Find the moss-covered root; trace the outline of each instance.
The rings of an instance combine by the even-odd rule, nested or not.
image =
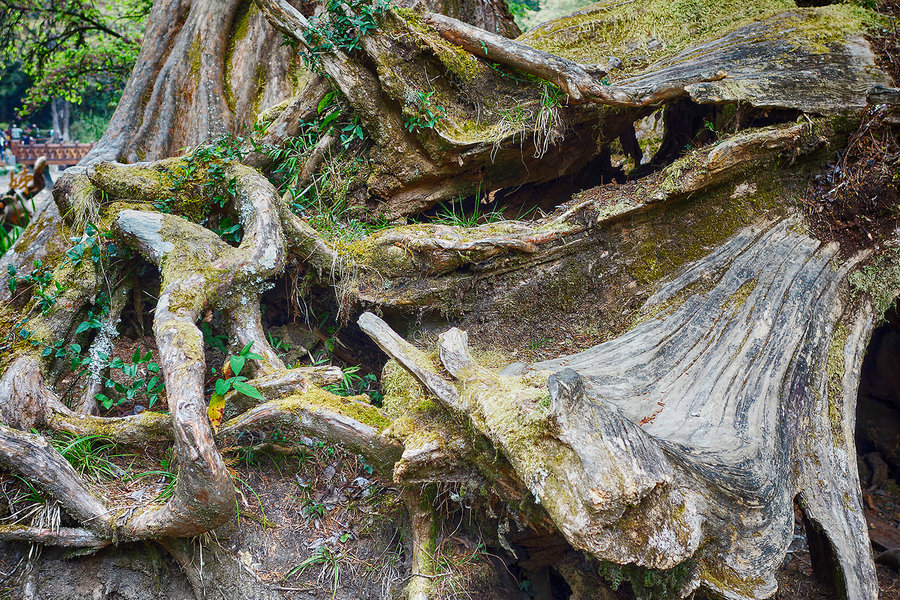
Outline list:
[[[401,494],[409,514],[412,551],[412,572],[410,580],[405,590],[405,600],[431,600],[436,597],[433,590],[432,580],[436,573],[434,561],[437,547],[437,537],[440,525],[439,517],[428,495],[412,490],[406,490]]]
[[[652,201],[662,201],[708,189],[735,178],[737,174],[773,162],[780,157],[792,161],[824,146],[827,141],[825,121],[819,120],[770,127],[739,133],[726,139],[710,148],[699,149],[691,152],[665,169],[662,182],[650,197]]]
[[[175,453],[180,466],[175,495],[165,506],[148,508],[138,513],[121,527],[121,534],[131,538],[197,535],[218,526],[230,517],[234,507],[234,490],[230,475],[217,448],[207,413],[204,391],[205,359],[202,334],[195,323],[208,308],[226,310],[232,321],[250,317],[251,323],[231,323],[237,339],[246,338],[258,345],[257,352],[266,357],[275,357],[263,336],[258,321],[258,308],[249,311],[244,307],[251,302],[256,303],[269,278],[282,272],[284,264],[284,237],[277,209],[277,196],[273,187],[259,173],[241,165],[229,165],[225,175],[236,182],[235,207],[245,233],[239,248],[228,246],[210,231],[177,217],[135,210],[122,210],[116,215],[115,226],[127,243],[160,267],[162,287],[154,318],[154,334],[158,345],[171,416]]]
[[[139,414],[120,417],[102,417],[87,415],[76,415],[69,412],[55,411],[47,424],[50,429],[66,432],[78,436],[96,436],[112,439],[116,444],[139,445],[156,442],[172,442],[173,434],[169,415],[152,411],[145,411]]]
[[[14,429],[0,423],[0,465],[19,475],[39,490],[58,500],[66,512],[82,523],[94,534],[93,538],[99,536],[109,538],[114,518],[103,502],[90,489],[67,460],[63,457],[40,435]],[[10,536],[17,532],[6,531]],[[4,539],[3,532],[0,532],[0,539]],[[21,539],[13,537],[8,539]]]
[[[678,82],[653,88],[638,94],[623,87],[604,85],[602,81],[608,70],[589,67],[547,52],[535,49],[524,43],[494,34],[440,14],[426,13],[425,20],[448,40],[459,45],[472,54],[522,71],[558,85],[574,102],[589,101],[611,106],[624,107],[639,107],[659,103],[685,95],[685,88],[692,83],[717,81],[725,78],[726,73],[722,71],[706,76],[699,76],[692,80]]]
[[[399,443],[382,434],[391,422],[384,414],[361,397],[344,397],[335,395],[320,388],[310,386],[304,391],[286,397],[261,404],[225,423],[218,432],[219,438],[233,436],[245,430],[270,426],[314,436],[341,444],[361,454],[379,471],[390,476],[394,465],[401,457],[403,448]]]

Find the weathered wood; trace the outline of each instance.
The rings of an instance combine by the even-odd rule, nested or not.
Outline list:
[[[87,533],[82,539],[96,540],[96,533],[108,537],[112,524],[112,516],[102,501],[87,487],[73,467],[40,435],[13,429],[0,423],[0,460],[6,468],[19,474],[38,488],[57,500],[69,514],[90,529],[91,533]],[[27,530],[22,530],[22,535],[33,535]]]
[[[871,87],[867,95],[867,101],[871,104],[885,104],[893,106],[900,105],[900,89],[879,85]]]
[[[588,73],[579,63],[538,50],[517,41],[508,39],[441,14],[427,13],[423,16],[426,23],[435,28],[439,33],[450,41],[461,46],[474,55],[514,68],[549,81],[557,85],[576,102],[589,97],[601,97],[610,102],[628,102],[628,97],[618,97],[611,93],[605,93],[595,75]]]
[[[402,445],[381,434],[388,421],[377,409],[361,399],[338,397],[318,389],[296,392],[291,395],[274,401],[261,404],[223,424],[218,433],[219,437],[227,437],[243,431],[272,426],[333,441],[363,455],[382,471],[389,472],[402,455]]]
[[[747,599],[770,596],[791,534],[794,498],[798,497],[821,557],[831,557],[849,598],[871,598],[876,588],[857,489],[852,436],[855,376],[874,316],[862,300],[850,306],[844,283],[856,263],[810,237],[796,213],[791,164],[820,150],[831,122],[815,118],[859,109],[870,85],[883,80],[853,18],[817,32],[829,8],[780,12],[779,5],[754,24],[737,17],[682,45],[665,46],[640,68],[628,56],[620,73],[589,66],[563,46],[551,52],[492,36],[437,16],[389,11],[358,49],[320,54],[321,65],[370,134],[363,208],[396,218],[481,189],[495,199],[507,188],[553,180],[610,159],[603,147],[618,138],[636,163],[642,158],[632,124],[666,102],[677,107],[731,104],[755,117],[772,108],[776,127],[719,134],[719,144],[696,149],[649,179],[588,190],[544,219],[468,228],[421,224],[379,232],[354,242],[329,242],[279,200],[272,185],[246,166],[224,163],[225,176],[237,182],[236,200],[220,209],[239,218],[245,237],[236,249],[196,222],[151,211],[146,203],[178,193],[162,173],[179,159],[141,164],[96,163],[63,178],[49,223],[66,240],[60,212],[77,236],[86,223],[112,223],[112,233],[160,269],[161,289],[153,321],[171,412],[112,419],[80,418],[60,405],[52,389],[62,373],[58,365],[18,348],[0,382],[0,407],[6,428],[42,426],[83,434],[112,433],[122,442],[172,439],[180,468],[174,499],[131,512],[91,505],[91,488],[63,472],[58,490],[34,466],[66,462],[49,450],[23,470],[57,495],[71,493],[67,508],[100,541],[200,534],[227,520],[234,503],[233,482],[217,447],[243,432],[276,426],[334,440],[363,455],[408,496],[424,483],[477,482],[535,549],[545,542],[574,556],[629,565],[648,577],[668,577],[672,597],[684,597],[700,586],[708,594]],[[583,319],[610,341],[573,356],[496,373],[471,357],[466,334],[454,328],[442,336],[434,356],[413,347],[370,313],[360,319],[361,328],[437,397],[387,414],[359,398],[339,398],[316,388],[309,373],[287,371],[265,337],[259,306],[261,294],[288,264],[321,289],[336,285],[343,318],[367,303],[404,319],[415,311],[490,321],[502,309],[512,319],[555,328],[551,294],[597,313]],[[202,1],[190,8],[163,1],[150,30],[156,33],[107,136],[89,158],[140,159],[142,143],[154,157],[179,140],[199,141],[247,120],[259,107],[219,92],[247,75],[246,63],[229,81],[217,55],[238,8]],[[196,323],[211,311],[221,311],[235,346],[251,345],[264,359],[247,367],[265,400],[259,405],[235,393],[226,399],[234,415],[214,435],[206,415],[203,338]],[[45,341],[70,337],[109,274],[89,265],[55,270],[69,284],[55,308],[30,320]],[[279,145],[295,130],[297,114],[312,116],[326,84],[317,78],[273,120],[268,142]],[[434,507],[410,503],[418,552],[411,595],[428,596],[428,546]],[[303,45],[314,32],[302,14],[283,0],[259,0],[270,22]],[[82,532],[21,530],[9,536],[61,544],[96,542]],[[520,564],[535,571],[536,593],[550,595],[549,552]],[[556,82],[581,105],[560,98],[550,85],[485,65],[488,58]],[[430,127],[414,127],[429,101],[447,114]],[[185,22],[179,31],[161,31],[158,19],[166,10]],[[309,177],[331,141],[325,136],[300,177]],[[12,428],[5,463],[24,453]],[[572,583],[585,580],[571,564],[561,572]],[[194,63],[214,83],[202,89]],[[640,320],[632,312],[651,291]],[[546,304],[540,316],[522,313]],[[511,538],[497,527],[500,546]],[[260,154],[246,162],[267,166]]]
[[[468,417],[512,464],[515,471],[572,545],[600,559],[666,570],[681,564],[689,566],[681,596],[700,585],[712,592],[738,598],[763,598],[775,593],[775,576],[793,535],[793,498],[799,495],[809,518],[826,533],[849,598],[874,597],[876,586],[855,470],[851,398],[825,389],[829,375],[813,366],[828,363],[830,353],[861,348],[857,340],[873,327],[870,312],[843,314],[840,284],[855,261],[839,261],[836,245],[823,245],[795,231],[791,220],[745,230],[658,291],[647,303],[661,313],[618,338],[575,355],[537,364],[518,377],[504,378],[479,367],[468,354],[465,334],[451,329],[440,341],[441,364],[457,379],[458,395],[442,389],[448,382],[426,377],[428,361],[399,342],[384,343],[390,336],[371,314],[360,319],[382,348],[406,367],[449,408]],[[853,391],[860,358],[846,355],[841,390]],[[846,418],[834,424],[830,405]],[[534,380],[547,381],[543,398]],[[774,306],[767,298],[783,299]]]

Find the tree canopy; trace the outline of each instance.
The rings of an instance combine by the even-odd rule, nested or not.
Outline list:
[[[0,60],[8,66],[18,64],[33,81],[19,111],[26,115],[35,111],[57,96],[78,105],[87,91],[117,92],[124,87],[139,52],[143,32],[152,3],[148,0],[115,0],[100,2],[86,2],[82,0],[3,0],[0,4],[0,48]]]

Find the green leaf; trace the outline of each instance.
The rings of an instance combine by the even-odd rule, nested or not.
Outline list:
[[[264,398],[261,394],[256,388],[249,384],[239,381],[235,381],[233,385],[235,390],[241,393],[246,396],[256,399],[260,400],[264,400]]]
[[[237,355],[239,356],[231,356],[229,361],[232,371],[235,376],[239,375],[244,365],[246,360],[244,356]]]
[[[103,394],[99,393],[94,396],[97,401],[101,402],[105,409],[109,409],[113,402],[110,398]]]
[[[319,103],[317,109],[317,113],[320,114],[324,111],[323,110],[329,106],[334,96],[335,92],[331,91],[326,94]]]
[[[90,327],[90,323],[85,321],[80,323],[76,329],[75,334],[76,335],[88,330]]]
[[[231,381],[229,380],[218,379],[215,384],[215,391],[217,395],[224,396],[231,388]]]

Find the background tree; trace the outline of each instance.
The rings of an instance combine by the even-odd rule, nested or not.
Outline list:
[[[4,0],[0,6],[3,16],[0,20],[0,39],[3,49],[0,58],[7,65],[19,65],[32,82],[18,110],[22,116],[31,115],[48,104],[52,104],[53,126],[57,135],[68,141],[69,104],[82,104],[83,99],[101,92],[113,94],[125,85],[139,51],[144,27],[151,3],[146,0],[98,3],[75,0],[61,2]]]

